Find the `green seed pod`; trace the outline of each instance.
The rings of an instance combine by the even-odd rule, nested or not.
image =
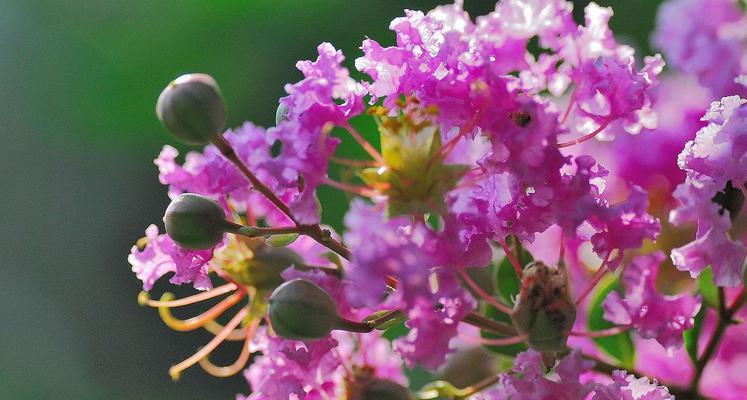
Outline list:
[[[407,388],[393,381],[385,379],[372,379],[369,381],[364,383],[349,393],[347,400],[414,400],[413,396]]]
[[[207,249],[213,247],[221,241],[224,233],[228,226],[222,207],[212,200],[200,195],[189,193],[184,193],[175,198],[167,208],[163,219],[166,231],[171,238],[182,247],[193,249]]]
[[[188,144],[201,145],[208,143],[210,139],[221,132],[226,120],[226,111],[225,104],[217,84],[211,76],[204,74],[189,74],[181,76],[169,84],[160,95],[156,107],[156,114],[165,127],[181,141]]]
[[[529,347],[542,352],[552,352],[565,350],[567,339],[576,317],[576,308],[570,297],[565,276],[563,272],[557,269],[552,269],[539,262],[535,262],[524,270],[521,286],[521,290],[512,315],[513,324],[519,334],[524,336]]]
[[[284,281],[281,275],[284,270],[292,266],[299,267],[303,265],[303,259],[295,252],[287,248],[280,248],[265,246],[254,251],[254,256],[247,259],[232,263],[222,268],[227,274],[237,282],[247,286],[251,286],[261,290],[270,291],[281,285]]]
[[[313,340],[325,337],[334,329],[340,320],[335,302],[327,292],[312,282],[302,279],[294,279],[279,286],[270,296],[268,313],[271,325],[276,334],[284,338],[302,340]]]

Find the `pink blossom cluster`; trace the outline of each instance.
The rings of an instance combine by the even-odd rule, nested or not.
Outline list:
[[[747,361],[743,317],[747,222],[743,208],[747,191],[747,99],[747,14],[732,0],[669,0],[661,6],[654,42],[664,54],[637,58],[633,48],[619,42],[608,26],[613,10],[591,3],[584,9],[584,24],[573,21],[573,4],[562,0],[501,0],[492,13],[472,18],[459,1],[425,12],[409,10],[389,24],[397,42],[389,47],[365,38],[353,66],[369,78],[359,81],[351,77],[342,52],[326,42],[318,46],[316,60],[296,63],[304,78],[284,87],[288,95],[280,99],[276,126],[265,129],[249,123],[217,135],[201,152],[189,152],[181,163],[176,148],[165,146],[155,162],[172,200],[188,192],[213,200],[225,215],[223,240],[208,248],[186,248],[152,224],[128,257],[146,292],[165,274],[173,284],[190,283],[201,292],[184,299],[151,300],[145,292],[140,302],[158,308],[165,323],[177,330],[207,329],[216,336],[202,350],[172,368],[172,378],[195,363],[214,376],[226,376],[243,371],[252,389],[246,399],[401,399],[606,399],[746,398],[747,384],[739,367]],[[464,353],[476,347],[487,349],[496,368],[500,357],[513,357],[513,367],[475,378],[461,387],[452,386],[445,372]],[[325,184],[352,196],[340,235],[322,222],[323,208],[315,192]],[[242,352],[232,366],[215,366],[208,356],[224,340],[243,340]],[[232,293],[192,320],[176,320],[169,309],[213,299]],[[336,154],[341,135],[351,135],[372,159],[351,161]],[[408,389],[408,378],[416,366],[432,372],[433,384]],[[297,281],[310,282],[314,292],[299,300],[283,289]],[[379,132],[357,132],[362,119],[374,119]],[[217,318],[238,303],[242,308],[228,323]],[[313,333],[328,313],[332,322],[324,336]],[[367,141],[377,135],[379,148]]]

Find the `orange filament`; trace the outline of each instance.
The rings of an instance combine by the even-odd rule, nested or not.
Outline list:
[[[470,287],[473,290],[484,300],[502,312],[509,315],[513,312],[511,308],[504,304],[499,301],[487,293],[476,283],[470,278],[468,274],[461,269],[456,269],[460,275]]]
[[[351,135],[372,158],[378,163],[382,165],[386,164],[382,156],[369,142],[365,140],[362,135],[349,124],[342,125]]]
[[[232,376],[241,371],[246,365],[249,359],[250,353],[249,349],[251,341],[253,338],[262,319],[255,317],[245,329],[243,332],[245,340],[240,354],[236,361],[232,364],[228,366],[217,366],[209,360],[209,355],[199,360],[199,364],[205,371],[211,375],[222,378]]]
[[[233,291],[238,287],[234,283],[229,283],[204,292],[183,298],[169,301],[158,301],[150,299],[148,292],[142,291],[138,296],[138,302],[140,305],[154,307],[178,307],[196,303],[205,300]]]
[[[248,314],[248,308],[242,308],[229,322],[206,346],[201,348],[194,354],[185,360],[173,366],[169,369],[169,373],[174,381],[178,380],[182,371],[191,366],[197,363],[202,359],[206,357],[225,340],[228,336],[241,322]]]
[[[323,181],[323,183],[334,188],[354,194],[362,196],[371,198],[380,194],[378,192],[367,187],[362,186],[352,185],[340,182],[328,178]]]
[[[213,320],[208,320],[203,327],[203,328],[214,335],[216,335],[226,327]],[[245,330],[237,329],[231,331],[227,337],[226,336],[226,341],[242,341],[246,338],[246,334]]]
[[[172,329],[178,331],[189,331],[197,329],[203,326],[209,321],[213,320],[219,316],[229,308],[235,304],[245,296],[245,292],[239,292],[221,301],[210,309],[199,315],[185,320],[181,320],[173,317],[168,307],[158,307],[159,314],[165,324]],[[169,301],[174,295],[170,293],[164,293],[160,301]]]

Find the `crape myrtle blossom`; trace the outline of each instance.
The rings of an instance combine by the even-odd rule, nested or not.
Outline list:
[[[653,254],[636,257],[626,266],[622,276],[622,280],[625,287],[625,299],[621,298],[617,292],[613,291],[606,298],[603,305],[605,319],[620,325],[634,326],[642,338],[656,339],[665,348],[672,350],[682,345],[682,333],[693,326],[695,316],[700,308],[700,299],[686,294],[675,296],[668,296],[658,293],[656,289],[656,279],[660,263],[665,259],[664,253],[658,252]]]
[[[638,378],[621,370],[615,370],[612,374],[612,383],[600,383],[595,381],[590,373],[593,362],[582,359],[580,352],[573,352],[558,362],[551,373],[547,373],[540,353],[530,350],[516,356],[513,368],[513,374],[502,374],[498,383],[485,392],[473,397],[478,400],[542,400],[546,399],[569,400],[585,399],[598,400],[670,400],[675,399],[666,388],[644,377]]]
[[[225,106],[213,78],[182,77],[165,88],[157,115],[171,131],[188,142],[210,143],[179,161],[176,149],[165,145],[155,164],[172,200],[165,219],[167,235],[153,225],[130,254],[131,267],[147,292],[166,274],[174,284],[190,283],[201,292],[178,300],[168,291],[157,301],[143,291],[138,302],[157,309],[165,324],[178,331],[204,329],[215,335],[204,347],[169,370],[174,379],[195,363],[211,375],[223,377],[243,372],[251,387],[243,399],[346,400],[435,398],[513,399],[651,400],[696,397],[714,392],[716,371],[736,371],[741,360],[721,354],[717,346],[733,334],[738,309],[747,297],[743,291],[707,293],[699,286],[677,282],[657,292],[656,277],[670,273],[662,262],[676,239],[658,243],[661,226],[656,216],[668,211],[653,193],[646,173],[666,176],[672,186],[687,176],[672,196],[681,203],[670,215],[674,223],[698,222],[696,240],[670,253],[677,267],[696,275],[710,264],[717,285],[740,286],[745,253],[739,218],[747,186],[747,105],[738,96],[715,103],[702,122],[692,117],[709,95],[692,80],[686,89],[668,81],[657,89],[664,64],[659,55],[637,59],[632,47],[618,43],[608,25],[613,10],[590,3],[584,10],[584,24],[574,22],[571,3],[558,0],[503,0],[488,15],[470,18],[459,1],[425,12],[408,10],[389,25],[397,41],[390,47],[366,38],[354,66],[367,77],[358,82],[344,66],[343,53],[326,42],[318,46],[316,59],[296,63],[302,80],[285,86],[286,96],[280,99],[275,126],[265,129],[249,123],[223,132]],[[406,368],[447,369],[460,342],[479,345],[513,360],[513,369],[459,389],[447,382],[432,382],[416,395],[407,388]],[[686,377],[674,380],[667,359],[636,371],[636,354],[620,354],[608,338],[621,345],[643,340],[693,367]],[[321,205],[315,191],[323,184],[347,193],[350,199],[341,234],[321,223]],[[226,340],[243,342],[235,363],[221,367],[210,362],[212,352]],[[350,159],[338,155],[339,136],[350,134],[371,159]],[[190,319],[176,319],[171,308],[206,303],[205,310]],[[355,131],[359,120],[371,120],[379,131]],[[674,169],[674,151],[691,138]],[[703,326],[699,344],[687,335]],[[669,390],[640,372],[672,384]],[[378,147],[366,140],[369,134],[378,134]],[[583,142],[603,138],[604,148]],[[699,93],[681,104],[674,97]],[[663,150],[662,160],[648,161]]]
[[[663,51],[669,63],[682,72],[695,75],[701,84],[712,91],[713,96],[717,98],[729,95],[747,95],[747,89],[735,81],[739,75],[747,72],[747,16],[741,7],[738,0],[670,0],[661,5],[657,17],[657,29],[653,36],[653,43]],[[700,17],[708,14],[708,18]]]
[[[681,204],[670,215],[670,221],[677,225],[689,222],[697,222],[698,229],[695,240],[672,251],[671,257],[675,265],[695,277],[706,267],[711,266],[715,283],[720,286],[736,286],[742,283],[746,250],[739,238],[731,238],[729,232],[733,222],[741,213],[745,197],[747,176],[747,101],[736,96],[730,96],[713,103],[703,118],[708,124],[698,132],[695,139],[687,143],[679,158],[679,167],[688,173],[686,181],[677,187],[674,194]]]

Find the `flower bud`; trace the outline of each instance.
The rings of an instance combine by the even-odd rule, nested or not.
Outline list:
[[[576,308],[569,295],[565,274],[560,270],[550,268],[540,262],[536,262],[524,269],[520,293],[512,314],[513,325],[520,335],[524,336],[529,347],[542,352],[551,352],[565,350],[567,339],[576,317]]]
[[[279,286],[270,296],[268,313],[271,325],[276,334],[286,339],[309,340],[319,339],[328,335],[340,320],[335,302],[327,292],[312,282],[302,279],[294,279]]]
[[[271,291],[283,283],[282,272],[288,268],[294,266],[299,267],[303,265],[303,259],[295,252],[287,248],[280,248],[264,246],[255,250],[253,256],[227,265],[222,267],[223,271],[227,273],[233,280],[246,286],[251,286],[261,290]]]
[[[193,193],[186,193],[180,195],[172,201],[166,210],[164,217],[165,229],[169,236],[180,246],[191,249],[207,249],[215,246],[222,240],[224,232],[227,228],[228,224],[225,218],[225,214],[221,206],[211,199]]]
[[[347,400],[413,400],[414,398],[407,388],[393,381],[385,379],[371,379],[360,386],[350,393]]]
[[[165,127],[181,141],[193,145],[202,145],[208,143],[210,139],[222,131],[226,118],[226,111],[224,102],[217,84],[211,76],[204,74],[189,74],[181,76],[169,84],[160,95],[156,107],[156,114]]]

